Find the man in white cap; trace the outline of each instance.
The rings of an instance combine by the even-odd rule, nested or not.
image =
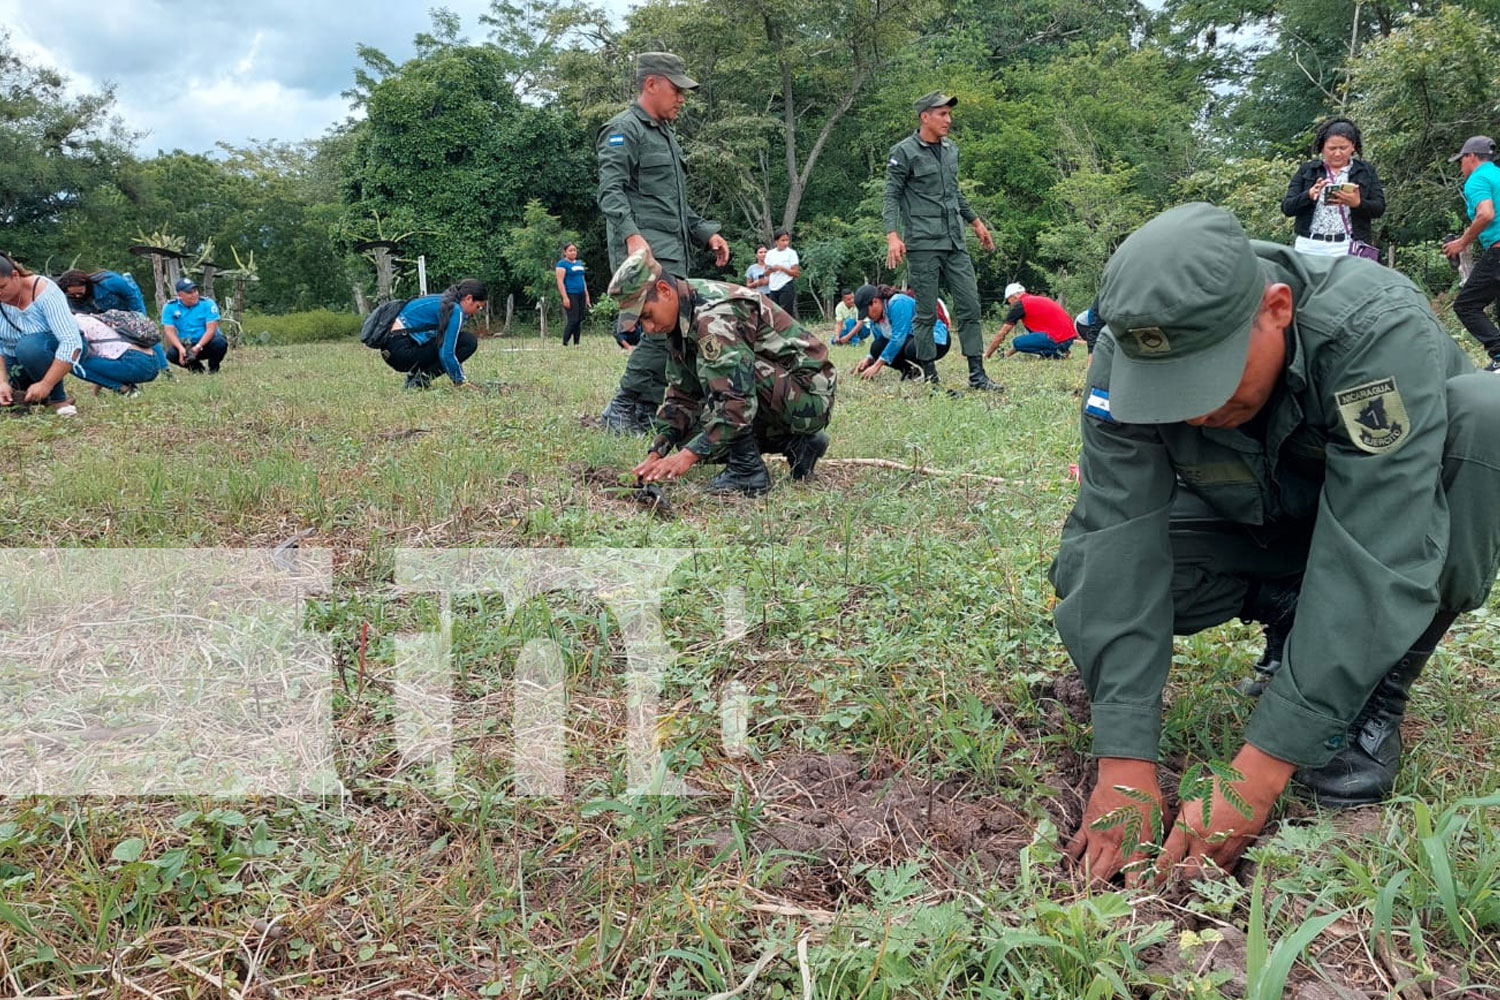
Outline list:
[[[1054,360],[1067,357],[1071,345],[1077,338],[1077,331],[1072,319],[1059,303],[1045,296],[1029,294],[1020,282],[1012,282],[1005,290],[1006,301],[1011,307],[1002,325],[985,352],[985,358],[990,357],[1016,326],[1020,325],[1024,332],[1016,336],[1006,356],[1011,356],[1017,353],[1027,353]]]

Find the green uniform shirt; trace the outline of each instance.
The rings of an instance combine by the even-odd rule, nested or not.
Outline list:
[[[883,208],[885,232],[901,232],[908,250],[966,250],[964,226],[977,218],[958,185],[958,147],[945,136],[938,144],[926,144],[917,132],[892,147],[888,159]]]
[[[1449,539],[1449,510],[1441,480],[1447,425],[1446,380],[1474,368],[1437,321],[1425,297],[1398,273],[1347,257],[1314,259],[1275,244],[1254,242],[1255,252],[1293,292],[1295,305],[1286,370],[1252,430],[1117,423],[1108,413],[1113,339],[1102,336],[1091,367],[1082,423],[1081,484],[1076,504],[1065,525],[1052,576],[1062,599],[1056,609],[1057,629],[1085,680],[1093,702],[1094,751],[1098,756],[1157,759],[1163,694],[1172,654],[1173,610],[1169,519],[1177,489],[1189,489],[1226,520],[1249,525],[1296,522],[1311,526],[1311,542],[1295,620],[1283,664],[1256,706],[1246,740],[1269,755],[1300,765],[1320,766],[1341,746],[1344,733],[1374,686],[1433,619]]]
[[[800,432],[799,422],[809,418],[820,426],[826,422],[834,399],[836,376],[826,345],[758,292],[730,283],[692,279],[692,296],[682,296],[678,331],[669,336],[668,389],[656,423],[657,436],[650,450],[665,456],[673,446],[682,445],[701,456],[711,456],[740,434],[751,433],[760,405],[784,408],[777,422]],[[695,426],[700,432],[687,440]]]
[[[691,246],[703,246],[720,228],[718,223],[703,219],[688,206],[682,150],[669,123],[655,121],[638,103],[634,103],[601,126],[596,143],[599,173],[598,204],[606,219],[611,271],[617,269],[626,257],[626,238],[637,233],[649,243],[654,257],[668,274],[687,276]]]

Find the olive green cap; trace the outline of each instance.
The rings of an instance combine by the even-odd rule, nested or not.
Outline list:
[[[1228,211],[1202,202],[1180,205],[1161,213],[1130,235],[1107,262],[1097,302],[1097,314],[1107,323],[1116,345],[1109,376],[1110,411],[1115,420],[1130,423],[1173,423],[1208,414],[1228,401],[1243,377],[1250,341],[1250,330],[1264,296],[1266,277],[1239,221]]]
[[[643,80],[648,76],[664,76],[682,90],[693,90],[699,88],[699,82],[686,75],[684,62],[679,56],[668,52],[653,51],[640,53],[637,58],[637,80]]]
[[[914,102],[914,108],[918,114],[937,107],[945,106],[952,107],[958,103],[958,98],[947,95],[940,91],[933,91],[923,96]]]
[[[637,321],[641,305],[654,284],[662,275],[662,269],[648,250],[642,249],[631,253],[614,273],[606,293],[617,302],[619,309],[619,321],[622,328],[634,326]]]

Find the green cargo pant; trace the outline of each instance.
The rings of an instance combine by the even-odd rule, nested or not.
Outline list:
[[[916,303],[912,332],[917,361],[931,361],[937,358],[933,332],[940,284],[947,289],[952,319],[962,353],[967,357],[981,357],[984,349],[980,304],[975,273],[969,253],[965,250],[909,250],[907,254],[910,282]]]
[[[639,343],[629,354],[626,367],[619,384],[620,391],[636,396],[641,400],[659,408],[664,397],[667,383],[666,374],[669,352],[667,337],[643,333]]]
[[[1439,608],[1457,613],[1483,606],[1500,567],[1500,433],[1500,377],[1476,372],[1452,378],[1447,383],[1448,430],[1444,452],[1442,482],[1449,508],[1449,534],[1446,561],[1438,579]],[[1180,488],[1172,519],[1174,632],[1186,636],[1238,616],[1252,582],[1288,578],[1304,571],[1313,524],[1282,526],[1248,526],[1220,520],[1195,496]]]

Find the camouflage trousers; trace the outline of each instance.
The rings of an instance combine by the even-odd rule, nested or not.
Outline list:
[[[758,440],[765,442],[797,436],[814,434],[824,429],[830,421],[835,400],[836,376],[829,365],[818,371],[790,372],[765,360],[757,359],[755,365],[757,407],[754,426]]]

